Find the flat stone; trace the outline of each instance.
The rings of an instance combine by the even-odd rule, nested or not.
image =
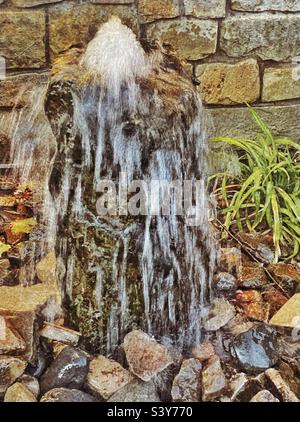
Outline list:
[[[138,402],[159,402],[161,401],[157,392],[155,385],[153,381],[148,382],[144,382],[138,379],[134,380],[119,390],[109,398],[108,402],[116,403],[123,402],[133,403]]]
[[[141,330],[135,330],[125,336],[124,341],[124,349],[129,367],[131,372],[141,379],[146,382],[151,380],[154,376],[158,374],[168,367],[173,364],[173,360],[167,348],[157,342]]]
[[[161,42],[172,46],[179,58],[190,60],[196,60],[214,53],[216,51],[218,27],[216,21],[208,20],[201,20],[193,18],[184,18],[156,22],[148,25],[146,29],[146,33],[148,40],[152,41],[157,39]]]
[[[66,402],[70,403],[91,402],[99,402],[96,398],[91,395],[79,390],[75,389],[60,388],[56,388],[49,391],[45,394],[41,398],[40,402]]]
[[[300,293],[293,296],[273,317],[270,321],[270,324],[275,326],[293,328],[300,328]]]
[[[236,277],[229,273],[223,272],[219,272],[215,277],[213,281],[213,286],[214,290],[218,296],[226,298],[232,298],[235,294],[237,289],[237,285],[238,285]]]
[[[78,349],[67,347],[62,350],[40,379],[40,383],[41,393],[43,394],[52,389],[62,387],[79,389],[83,384],[86,378],[88,371],[88,361],[86,353]]]
[[[284,402],[298,402],[300,401],[293,392],[287,384],[283,379],[280,374],[280,372],[275,369],[271,368],[266,371],[265,374],[267,378],[282,400]]]
[[[94,36],[101,25],[109,19],[112,15],[119,16],[122,22],[138,33],[137,17],[137,13],[134,5],[103,5],[100,7],[96,5],[85,3],[80,4],[74,3],[59,4],[52,7],[49,11],[49,24],[50,38],[51,58],[54,59],[61,52],[67,50],[72,46],[82,44],[87,44]]]
[[[171,393],[173,402],[199,402],[201,399],[201,376],[202,366],[199,360],[194,358],[183,361],[182,365],[178,374],[174,379]]]
[[[24,384],[17,382],[7,389],[7,390],[4,397],[4,402],[37,402],[37,400],[33,393],[27,388]]]
[[[185,15],[191,15],[195,17],[202,18],[220,18],[225,17],[226,13],[226,0],[210,0],[209,2],[206,0],[184,0]]]
[[[260,84],[259,69],[257,61],[253,59],[249,59],[235,64],[217,63],[198,65],[196,68],[196,78],[200,81],[199,92],[204,103],[209,104],[214,104],[225,105],[251,103],[255,102],[260,97]]]
[[[12,4],[17,7],[24,8],[29,8],[41,5],[45,5],[54,3],[58,3],[64,0],[11,0]]]
[[[253,397],[250,401],[251,402],[279,402],[279,400],[275,397],[267,390],[262,390]]]
[[[277,336],[275,330],[265,324],[260,323],[255,325],[255,326],[247,331],[240,334],[234,338],[231,347],[231,353],[233,357],[237,359],[238,363],[242,370],[248,373],[259,373],[275,365],[279,358],[279,354]]]
[[[107,358],[105,356],[99,355],[90,362],[89,370],[86,383],[88,388],[94,393],[98,395],[103,399],[107,400],[115,393],[119,390],[124,387],[128,384],[133,381],[134,378],[130,372],[125,369],[117,362]]]
[[[294,12],[300,11],[300,5],[298,1],[292,0],[231,0],[231,7],[233,10],[250,12],[249,11],[257,12],[266,11]]]
[[[214,347],[211,342],[207,342],[203,343],[194,347],[192,351],[192,356],[196,359],[197,359],[201,362],[208,360],[210,358],[215,355],[215,352]]]
[[[178,17],[180,14],[179,0],[139,0],[138,5],[138,9],[141,19],[142,23],[150,22],[154,21],[158,19],[162,19]]]
[[[30,375],[26,374],[24,374],[19,378],[18,379],[18,383],[20,383],[24,385],[27,389],[31,391],[31,392],[36,398],[39,396],[40,390],[39,384],[38,380],[34,377]]]
[[[244,391],[248,383],[248,377],[245,373],[241,372],[234,375],[230,380],[229,388],[230,394],[230,400],[231,402],[235,401],[239,394],[243,391]]]
[[[235,308],[227,301],[223,299],[216,299],[213,303],[210,309],[208,319],[204,322],[203,326],[206,331],[216,331],[223,327],[235,316]]]
[[[256,139],[259,130],[251,117],[247,108],[229,107],[225,108],[220,108],[208,109],[208,132],[211,137],[218,136],[241,137],[252,139]],[[268,126],[274,137],[289,138],[300,142],[300,129],[299,125],[300,105],[287,105],[285,106],[263,106],[257,108],[258,113]]]
[[[0,316],[0,354],[9,354],[13,353],[18,354],[26,349],[26,345],[23,339],[15,332],[9,326],[4,318]]]
[[[45,34],[45,15],[44,11],[36,10],[30,11],[10,11],[2,10],[0,16],[0,39],[1,53],[6,59],[7,68],[39,68],[45,65],[45,46],[44,42]]]
[[[260,289],[266,286],[268,282],[268,278],[266,274],[262,265],[258,263],[252,262],[245,262],[247,263],[242,263],[239,269],[238,274],[238,283],[239,287],[247,289]]]
[[[0,314],[10,320],[12,327],[20,336],[25,342],[26,346],[26,350],[22,353],[22,357],[29,361],[32,359],[37,338],[36,334],[36,322],[37,318],[46,319],[46,317],[54,319],[59,309],[57,304],[59,303],[58,294],[57,290],[51,286],[46,284],[38,284],[29,287],[17,286],[12,287],[0,286]]]
[[[269,266],[268,269],[274,276],[277,280],[282,282],[285,283],[293,282],[300,283],[300,267],[295,265],[282,263],[278,263],[280,264],[274,264]]]
[[[37,85],[47,82],[47,74],[38,74],[32,73],[30,74],[25,74],[12,76],[8,76],[4,81],[0,81],[0,107],[13,107],[17,105],[21,107],[25,106],[28,102],[31,91]],[[13,199],[16,201],[16,198]],[[1,207],[1,201],[0,204]]]
[[[226,379],[224,373],[222,369],[221,364],[219,357],[215,355],[209,359],[208,363],[202,373],[202,401],[210,401],[216,398],[221,396],[226,386]]]
[[[280,62],[285,61],[289,61],[294,57],[300,55],[300,22],[298,16],[282,16],[270,14],[269,15],[249,16],[237,16],[229,17],[221,23],[220,48],[230,57],[239,57],[256,56],[263,60],[272,60]],[[288,30],[289,36],[285,36]]]
[[[48,339],[67,344],[75,346],[77,345],[81,334],[78,332],[62,326],[55,324],[49,323],[45,323],[44,326],[40,332],[40,335]]]
[[[295,99],[300,98],[300,67],[299,65],[293,66],[281,68],[266,68],[264,72],[263,81],[262,101],[267,102],[284,100]]]
[[[14,383],[15,380],[23,374],[26,368],[26,363],[24,360],[14,357],[0,356],[0,394],[5,392],[10,385]]]

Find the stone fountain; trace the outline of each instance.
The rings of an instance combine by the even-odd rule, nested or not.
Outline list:
[[[45,110],[56,139],[57,146],[49,181],[51,197],[49,201],[50,225],[58,259],[58,274],[67,317],[70,324],[81,330],[87,349],[104,353],[113,353],[131,328],[140,328],[155,336],[168,338],[180,348],[190,347],[200,339],[205,306],[210,302],[210,283],[214,259],[208,231],[208,208],[204,187],[206,143],[202,105],[191,80],[178,60],[167,46],[141,45],[131,30],[121,24],[120,19],[114,18],[101,27],[86,49],[72,48],[57,59],[53,67],[45,103]],[[136,213],[130,213],[120,194],[120,188],[142,180],[148,187],[152,180],[200,182],[189,211],[197,220],[197,224],[188,224],[192,216],[180,215],[172,193],[168,215],[149,214],[149,198],[135,207]],[[114,191],[100,191],[104,180],[111,181],[118,191],[118,212],[112,212],[113,202],[108,204],[107,213],[99,213],[99,203],[105,194],[109,203]],[[138,190],[130,193],[131,197],[142,192]],[[163,189],[158,197],[166,195]]]

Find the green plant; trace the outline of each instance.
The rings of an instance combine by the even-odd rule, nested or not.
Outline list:
[[[255,110],[249,106],[249,111],[260,129],[261,133],[257,134],[257,140],[242,138],[218,137],[211,140],[216,143],[224,143],[236,149],[239,158],[240,168],[240,176],[233,175],[228,172],[223,172],[212,175],[209,180],[213,182],[213,190],[217,196],[222,198],[223,207],[222,211],[225,215],[224,225],[227,231],[235,224],[240,232],[246,228],[250,232],[260,227],[267,227],[273,231],[273,235],[275,250],[275,262],[281,255],[281,245],[288,245],[293,247],[293,253],[289,258],[296,256],[300,248],[300,145],[289,139],[275,139],[263,121]]]

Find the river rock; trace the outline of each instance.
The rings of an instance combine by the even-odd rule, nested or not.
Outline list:
[[[288,385],[284,380],[281,375],[280,372],[275,369],[271,368],[265,372],[265,374],[268,380],[277,393],[279,395],[283,402],[298,402],[300,401],[296,396]]]
[[[229,388],[230,394],[230,401],[235,401],[238,396],[245,388],[248,382],[248,378],[246,374],[242,372],[243,373],[238,373],[233,376],[230,380]]]
[[[237,237],[240,241],[261,261],[268,264],[274,262],[273,240],[272,236],[268,235],[263,235],[255,233],[250,233],[240,232]]]
[[[202,366],[199,360],[193,358],[184,361],[181,366],[179,374],[174,379],[171,393],[173,402],[199,402],[201,399],[201,376]]]
[[[271,393],[267,390],[262,390],[253,397],[250,401],[251,402],[279,402],[279,400],[275,397],[274,397],[272,393]]]
[[[124,349],[129,367],[131,372],[141,379],[146,382],[151,380],[155,376],[174,363],[171,355],[167,348],[159,343],[141,330],[135,330],[125,336],[124,341]]]
[[[208,319],[204,322],[203,326],[206,331],[217,331],[228,323],[235,315],[235,309],[227,300],[222,299],[215,300],[210,309]]]
[[[300,293],[293,296],[273,317],[270,321],[271,325],[282,327],[288,327],[294,329],[300,329]]]
[[[41,398],[40,402],[66,402],[71,403],[92,402],[97,402],[98,400],[94,397],[91,395],[79,390],[75,389],[60,388],[56,388],[49,391],[45,394]]]
[[[24,384],[17,382],[7,389],[6,393],[4,397],[4,402],[37,402],[37,400],[35,396]]]
[[[224,373],[222,369],[221,364],[219,357],[216,355],[211,357],[202,373],[202,401],[210,401],[216,398],[221,396],[226,386],[226,379]]]
[[[67,347],[61,352],[42,376],[40,380],[41,393],[43,394],[48,391],[54,388],[64,387],[69,388],[80,388],[84,382],[88,372],[88,361],[86,353],[78,349]]]
[[[39,384],[38,380],[34,377],[27,374],[23,374],[19,379],[18,377],[18,383],[20,383],[24,385],[27,389],[31,391],[33,395],[37,398],[39,396],[40,390]]]
[[[134,378],[130,372],[125,369],[117,362],[107,358],[104,356],[100,355],[91,360],[87,377],[87,387],[94,393],[98,395],[102,398],[106,400],[123,387],[130,383]]]
[[[263,297],[265,301],[269,304],[270,308],[270,316],[271,318],[287,303],[288,299],[283,293],[274,287],[271,287],[263,293]]]
[[[125,386],[119,390],[109,398],[108,402],[126,402],[130,403],[139,402],[159,402],[161,401],[156,389],[155,385],[153,381],[146,382],[136,379]]]
[[[231,347],[231,354],[237,361],[242,370],[251,373],[261,372],[275,365],[279,358],[278,344],[276,331],[267,325],[262,323],[261,324],[257,324],[249,330],[240,334],[234,338]]]
[[[237,248],[233,247],[234,248],[221,248],[220,253],[219,266],[221,271],[236,275],[240,266],[242,261],[242,257],[241,250]]]
[[[235,295],[237,288],[237,279],[233,275],[226,272],[220,272],[215,276],[213,287],[217,295],[218,296],[226,298],[231,298]]]
[[[4,318],[0,316],[0,354],[4,354],[2,355],[14,353],[18,354],[26,349],[26,345],[24,341],[18,334],[18,333],[11,329]]]
[[[275,264],[269,265],[268,269],[278,281],[284,284],[293,282],[296,283],[300,283],[300,268],[299,266],[291,265],[292,264],[278,263],[280,264]]]
[[[15,357],[0,356],[0,394],[6,391],[7,388],[19,377],[24,373],[26,367],[26,363],[25,361]]]
[[[236,300],[239,307],[243,309],[244,312],[247,317],[253,320],[260,321],[267,321],[269,313],[269,305],[264,303],[263,300],[262,294],[256,290],[249,290],[247,291],[238,291],[236,295]]]
[[[201,362],[208,360],[210,358],[215,355],[215,352],[214,347],[211,342],[206,342],[204,343],[203,343],[194,347],[192,351],[192,355],[193,357]]]
[[[247,289],[260,289],[264,287],[268,283],[268,279],[262,265],[254,262],[248,262],[242,264],[239,269],[238,276],[238,283],[239,287]]]
[[[52,355],[52,350],[49,344],[44,341],[41,338],[33,361],[28,365],[27,372],[32,376],[38,378],[42,375],[49,366],[53,360]]]
[[[45,323],[44,326],[40,332],[40,335],[45,338],[70,345],[75,346],[77,345],[80,337],[80,333],[76,331],[70,329],[56,324],[49,323]]]

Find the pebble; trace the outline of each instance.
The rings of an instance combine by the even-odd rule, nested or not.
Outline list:
[[[199,402],[201,398],[201,376],[202,366],[199,360],[192,358],[193,359],[188,359],[183,362],[180,371],[173,382],[171,394],[173,402]]]

